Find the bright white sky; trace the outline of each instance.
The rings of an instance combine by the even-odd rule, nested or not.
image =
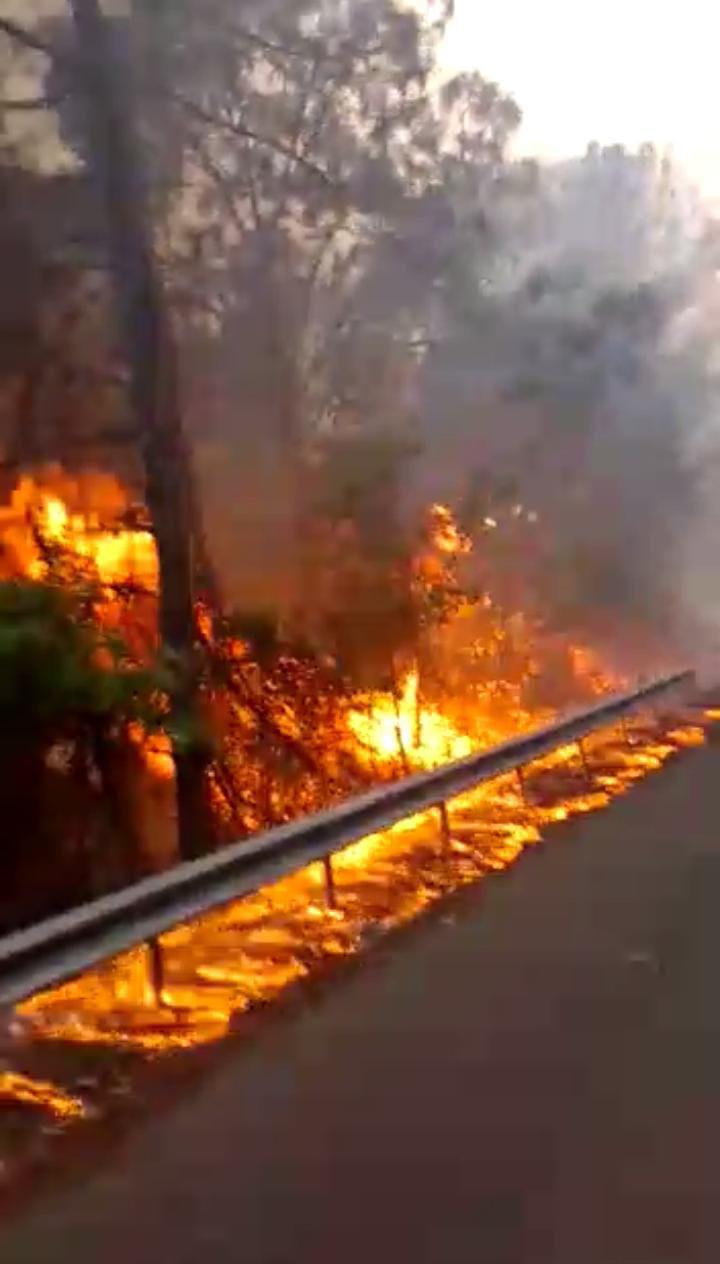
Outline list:
[[[709,196],[720,197],[720,4],[711,0],[566,0],[456,0],[457,15],[445,49],[448,65],[458,69],[475,68],[510,92],[523,110],[524,120],[518,151],[545,156],[564,156],[583,151],[590,140],[635,146],[647,140],[668,149]]]

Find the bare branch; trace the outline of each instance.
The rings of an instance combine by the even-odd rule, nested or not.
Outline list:
[[[292,147],[271,137],[263,136],[242,124],[222,114],[216,114],[199,103],[175,91],[171,91],[167,93],[175,103],[202,122],[230,133],[242,139],[250,141],[254,144],[270,149],[306,170],[329,187],[337,187],[329,173],[304,155],[294,151]]]
[[[0,33],[4,34],[17,43],[32,51],[42,54],[52,60],[63,58],[63,54],[53,45],[44,40],[23,26],[10,19],[0,17]]]
[[[214,161],[207,151],[206,147],[200,141],[196,141],[192,146],[195,157],[204,173],[213,183],[224,201],[227,210],[235,226],[244,234],[247,228],[246,224],[242,219],[231,186],[233,182]],[[251,200],[251,193],[248,189],[246,196]]]
[[[271,40],[237,22],[226,24],[226,30],[240,41],[252,44],[269,54],[290,58],[315,59],[318,55],[320,45],[317,39],[310,37],[299,43],[292,45],[287,45],[275,40]],[[327,64],[347,64],[348,56],[357,60],[368,59],[383,53],[385,49],[383,42],[378,42],[366,45],[352,45],[349,41],[341,52],[331,53],[324,49],[321,60]]]
[[[0,100],[0,111],[15,112],[30,112],[56,108],[66,99],[65,94],[56,94],[16,100]]]

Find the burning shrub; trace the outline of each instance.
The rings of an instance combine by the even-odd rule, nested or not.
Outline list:
[[[4,772],[0,788],[0,802],[4,824],[3,873],[0,925],[8,926],[61,907],[143,869],[142,848],[127,783],[141,772],[135,736],[139,725],[144,732],[162,725],[164,696],[168,682],[165,668],[134,665],[121,638],[102,629],[93,615],[94,597],[92,590],[30,580],[0,582],[0,742]]]
[[[376,782],[439,764],[506,738],[552,715],[554,699],[537,694],[538,675],[557,684],[562,660],[565,693],[582,697],[610,685],[587,653],[553,641],[536,619],[508,612],[487,591],[473,590],[473,542],[443,505],[433,505],[409,525],[395,515],[391,478],[379,494],[372,465],[368,497],[356,470],[350,494],[323,510],[327,533],[313,562],[319,622],[297,631],[273,613],[226,616],[205,604],[196,605],[194,662],[169,661],[159,642],[157,556],[146,518],[111,475],[69,475],[55,469],[23,476],[0,514],[0,740],[9,772],[4,790],[6,903],[0,914],[8,924],[57,908],[173,861],[177,855],[171,741],[197,755],[216,839],[223,842],[309,813]],[[196,704],[190,717],[167,703],[191,673]],[[379,615],[377,636],[361,615],[369,610]]]
[[[98,721],[121,725],[131,719],[153,722],[158,718],[157,690],[163,686],[158,673],[134,666],[119,635],[106,633],[89,614],[93,604],[90,592],[29,580],[0,583],[0,726],[14,733],[28,731],[38,740],[71,735],[80,727]]]

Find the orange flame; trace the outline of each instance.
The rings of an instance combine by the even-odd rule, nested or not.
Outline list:
[[[9,505],[0,508],[0,539],[3,547],[0,562],[0,575],[4,578],[26,577],[41,580],[47,576],[49,564],[46,548],[59,545],[80,560],[90,564],[103,586],[132,585],[148,593],[156,593],[158,586],[158,563],[155,541],[151,531],[127,526],[122,519],[133,508],[126,492],[112,475],[88,472],[71,479],[57,467],[48,467],[34,476],[24,475],[12,493]]]
[[[391,761],[405,758],[416,769],[429,769],[470,755],[475,747],[472,738],[462,733],[434,706],[419,703],[419,679],[417,670],[411,670],[403,680],[397,699],[389,693],[379,692],[362,696],[347,714],[348,726],[364,750],[380,760]]]

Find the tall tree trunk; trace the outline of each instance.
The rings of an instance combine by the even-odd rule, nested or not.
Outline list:
[[[190,460],[182,430],[175,350],[159,277],[155,266],[146,180],[136,136],[133,106],[111,45],[112,36],[98,0],[69,0],[79,47],[79,71],[87,103],[88,138],[93,174],[102,195],[107,222],[110,263],[126,342],[133,409],[137,421],[145,469],[147,502],[154,526],[160,566],[160,632],[165,645],[178,657],[183,683],[173,702],[177,713],[187,714],[193,707],[195,659],[193,561],[193,493]],[[210,818],[205,791],[205,766],[198,754],[176,745],[174,751],[177,779],[178,838],[181,857],[190,858],[203,853],[211,844]]]

